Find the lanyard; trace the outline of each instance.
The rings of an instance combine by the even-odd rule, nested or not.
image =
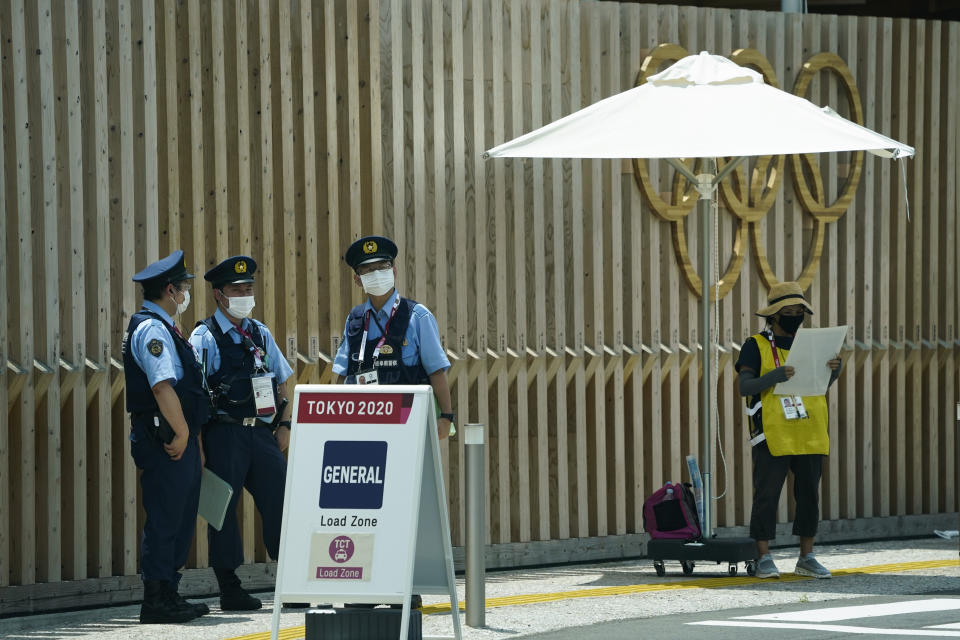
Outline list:
[[[254,357],[255,367],[259,370],[264,368],[264,363],[262,358],[261,349],[257,346],[253,340],[252,334],[246,331],[240,326],[234,324],[234,328],[242,337],[247,338],[252,346],[251,349]]]
[[[380,338],[374,349],[372,356],[374,366],[379,356],[380,350],[385,342],[389,329],[391,323],[399,306],[401,297],[397,295],[389,317],[383,330]],[[359,352],[359,358],[361,366],[365,358],[365,351],[368,335],[369,326],[372,309],[368,309],[365,314],[364,329]]]
[[[775,343],[772,333],[766,333],[766,337],[767,337],[770,344],[775,365],[778,369],[781,366],[778,354],[778,349]]]

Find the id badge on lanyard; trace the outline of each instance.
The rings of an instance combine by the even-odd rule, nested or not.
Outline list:
[[[378,384],[378,373],[375,368],[381,348],[384,345],[390,325],[394,317],[400,302],[400,296],[398,295],[395,300],[391,313],[382,331],[382,334],[373,352],[371,367],[368,369],[362,369],[364,360],[370,319],[370,310],[365,315],[364,330],[360,346],[359,357],[361,369],[355,374],[356,384]]]
[[[251,377],[256,412],[258,416],[266,416],[276,413],[276,405],[273,384],[275,374],[272,372],[262,374]]]
[[[779,399],[786,420],[805,419],[809,417],[806,411],[800,396],[780,396]],[[777,348],[772,335],[767,334],[770,344],[774,361],[776,367],[781,367]]]

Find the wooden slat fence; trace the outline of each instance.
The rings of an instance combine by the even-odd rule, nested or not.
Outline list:
[[[717,420],[726,466],[715,455],[719,526],[744,526],[749,518],[751,486],[746,430],[733,368],[741,341],[761,326],[754,315],[772,279],[807,277],[816,326],[849,324],[844,373],[830,396],[832,450],[824,477],[823,514],[826,520],[860,520],[957,510],[954,405],[958,399],[958,120],[960,26],[955,23],[772,13],[566,0],[384,0],[195,2],[179,0],[1,1],[0,6],[0,522],[0,601],[27,585],[136,575],[140,512],[136,471],[129,456],[119,348],[121,333],[140,298],[129,277],[147,263],[180,247],[197,275],[228,255],[250,252],[259,262],[256,315],[271,327],[300,382],[327,382],[347,309],[362,299],[339,255],[362,233],[384,233],[399,241],[399,289],[434,310],[453,365],[449,375],[460,420],[488,425],[489,542],[526,543],[642,533],[642,499],[664,481],[684,478],[683,455],[699,452],[699,304],[677,255],[685,252],[696,266],[696,213],[669,223],[654,200],[679,205],[685,186],[664,162],[647,162],[648,192],[640,190],[632,162],[577,160],[482,160],[483,150],[635,84],[645,61],[665,43],[727,55],[752,49],[779,86],[791,91],[816,53],[833,52],[849,69],[866,125],[918,147],[917,159],[899,162],[846,154],[822,155],[809,163],[756,159],[728,182],[718,213],[718,269],[735,264],[718,305],[720,355]],[[463,442],[443,443],[455,546],[463,544]],[[804,95],[854,117],[849,83],[828,69],[811,75]],[[823,208],[843,195],[852,176],[858,181],[851,203],[826,223],[815,220],[797,187],[801,179]],[[247,563],[265,562],[250,496],[241,506]],[[213,311],[212,297],[198,286],[184,327]],[[205,527],[200,522],[191,567],[207,566]],[[732,215],[731,197],[761,212],[750,222]],[[779,516],[786,522],[793,512],[785,493]],[[648,62],[647,76],[669,61]]]

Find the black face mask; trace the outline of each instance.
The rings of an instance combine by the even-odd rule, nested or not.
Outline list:
[[[777,323],[783,331],[790,335],[795,335],[802,324],[804,320],[804,314],[793,316],[782,315],[778,316],[776,320]]]

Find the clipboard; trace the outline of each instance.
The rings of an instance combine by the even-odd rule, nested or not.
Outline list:
[[[824,395],[828,390],[831,371],[825,363],[840,352],[848,331],[848,326],[842,326],[822,328],[799,328],[784,366],[794,366],[796,373],[792,378],[775,386],[773,393],[777,395],[809,396]]]
[[[211,470],[205,467],[202,474],[198,512],[208,523],[218,531],[222,528],[228,507],[232,498],[233,490],[231,486]]]

